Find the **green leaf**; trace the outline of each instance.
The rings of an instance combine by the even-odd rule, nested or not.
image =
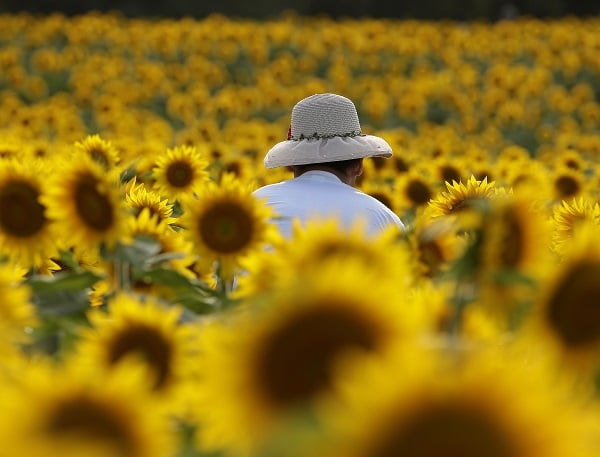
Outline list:
[[[171,260],[180,259],[185,257],[185,254],[180,252],[168,252],[164,253],[161,253],[146,259],[144,266],[146,268],[150,268],[161,263]]]
[[[89,271],[75,273],[71,272],[59,272],[52,276],[32,276],[26,279],[25,283],[30,287],[34,295],[64,292],[77,292],[84,291],[103,278]]]
[[[77,291],[69,290],[47,290],[43,292],[36,294],[32,297],[32,301],[38,312],[38,315],[43,318],[63,316],[80,316],[86,312],[90,307],[89,297],[86,290]]]
[[[158,267],[150,270],[142,270],[139,274],[139,280],[148,283],[155,283],[168,285],[174,288],[195,288],[201,285],[199,281],[188,278],[179,272],[175,270],[167,268]]]
[[[112,251],[107,254],[106,258],[115,262],[126,263],[132,264],[133,266],[142,267],[145,262],[150,258],[157,255],[161,250],[160,244],[155,240],[149,237],[137,236],[132,244],[120,244]]]

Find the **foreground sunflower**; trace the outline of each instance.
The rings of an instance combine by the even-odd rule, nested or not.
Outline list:
[[[221,449],[236,455],[247,455],[257,450],[286,417],[311,406],[331,393],[337,364],[349,357],[374,357],[415,339],[428,327],[422,312],[424,304],[396,286],[394,281],[370,272],[360,262],[336,259],[313,269],[303,271],[281,283],[271,293],[254,296],[240,315],[204,329],[203,356],[204,370],[199,382],[198,415],[200,448],[209,451]]]
[[[531,304],[535,290],[534,286],[544,273],[547,266],[552,259],[549,247],[550,231],[545,215],[534,207],[531,201],[523,196],[512,196],[508,195],[491,201],[479,231],[476,266],[476,278],[479,291],[479,302],[493,312],[510,319],[510,313],[516,311],[515,307],[523,311],[522,307]]]
[[[102,244],[110,248],[119,240],[127,240],[125,212],[125,207],[120,197],[118,172],[105,170],[102,166],[88,157],[82,156],[74,158],[69,162],[65,161],[58,165],[55,172],[50,178],[50,187],[48,193],[41,199],[48,209],[48,217],[54,221],[57,230],[66,246],[76,246],[78,250],[98,251]]]
[[[600,272],[600,249],[597,242],[600,229],[594,222],[580,227],[577,237],[570,242],[560,263],[556,264],[541,284],[540,291],[528,329],[535,340],[544,344],[561,363],[568,363],[577,369],[595,369],[600,361],[599,353],[600,347],[600,306],[598,299],[600,292],[600,283],[598,279]]]
[[[182,145],[171,149],[168,149],[164,155],[159,156],[153,169],[154,187],[161,195],[166,197],[173,201],[177,200],[186,195],[192,196],[209,182],[208,161],[197,149],[191,146]]]
[[[110,373],[80,370],[71,365],[63,366],[51,366],[46,363],[29,364],[22,372],[18,385],[1,391],[4,413],[3,418],[0,422],[0,434],[6,455],[26,455],[32,457],[52,456],[77,457],[84,455],[94,457],[172,457],[175,446],[170,422],[160,412],[146,388],[140,372],[124,366]]]
[[[568,402],[576,398],[563,386],[549,384],[547,374],[542,368],[513,359],[499,351],[485,351],[461,357],[461,363],[449,363],[449,354],[432,355],[418,350],[411,353],[396,354],[384,363],[358,364],[348,369],[344,378],[340,377],[340,398],[330,402],[324,410],[330,432],[328,452],[321,450],[318,455],[357,457],[401,456],[406,457],[444,456],[479,457],[561,457],[586,455],[582,445],[588,437],[580,422],[584,417]]]
[[[41,202],[49,189],[45,180],[41,161],[33,161],[26,163],[10,160],[2,160],[0,164],[0,252],[12,261],[26,268],[40,267],[58,252],[56,235],[53,231],[46,206]]]
[[[27,343],[30,339],[29,331],[39,324],[39,320],[36,309],[31,301],[32,295],[29,287],[24,284],[25,276],[26,272],[10,264],[0,264],[0,294],[2,297],[2,302],[0,305],[0,333],[2,342],[6,341],[11,344],[18,343]]]
[[[135,361],[140,362],[148,371],[148,375],[153,391],[163,399],[174,402],[177,398],[178,388],[185,379],[186,365],[190,358],[192,340],[189,327],[178,323],[183,310],[178,307],[168,306],[150,297],[119,294],[109,301],[107,311],[96,309],[89,312],[90,327],[82,330],[76,346],[77,364],[90,365],[102,370],[112,370],[120,364]],[[172,411],[180,406],[172,404]]]
[[[265,246],[274,227],[268,223],[270,212],[266,205],[254,198],[250,189],[239,183],[233,175],[224,175],[219,184],[212,183],[204,187],[198,194],[197,199],[187,198],[182,201],[184,213],[179,219],[184,229],[184,235],[194,246],[199,259],[197,264],[198,274],[206,273],[218,262],[219,273],[224,278],[231,278],[234,272],[239,266],[240,259],[255,249]]]
[[[404,268],[409,262],[410,254],[406,248],[397,238],[397,230],[391,229],[383,232],[374,237],[366,239],[360,222],[344,230],[337,220],[313,220],[303,225],[296,221],[292,228],[292,238],[288,240],[282,237],[273,238],[270,251],[255,251],[240,262],[245,274],[238,278],[239,294],[246,295],[269,290],[282,281],[285,277],[300,274],[310,269],[319,268],[322,263],[333,260],[357,262],[372,272],[386,276],[395,275],[398,279],[398,286],[408,287],[414,281],[409,268]]]

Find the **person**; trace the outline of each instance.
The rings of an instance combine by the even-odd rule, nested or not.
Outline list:
[[[405,230],[404,224],[396,214],[380,201],[356,188],[356,181],[363,171],[363,159],[370,157],[392,157],[392,149],[383,138],[362,133],[356,108],[352,100],[337,94],[324,93],[312,95],[301,100],[293,107],[287,139],[274,145],[265,155],[264,164],[267,169],[285,167],[293,173],[293,178],[260,187],[252,193],[267,203],[277,216],[272,220],[287,239],[292,236],[294,218],[305,224],[308,220],[336,218],[345,230],[362,223],[367,236],[374,236],[391,227],[397,227],[400,232]]]

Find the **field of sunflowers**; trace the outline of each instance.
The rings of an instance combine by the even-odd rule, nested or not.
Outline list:
[[[548,20],[523,18],[495,23],[473,22],[307,18],[289,14],[261,22],[214,15],[203,19],[136,19],[91,12],[81,16],[0,15],[0,349],[1,455],[120,457],[268,457],[272,456],[375,457],[384,456],[591,457],[600,451],[600,18]],[[395,152],[391,159],[367,159],[359,187],[391,207],[406,223],[406,231],[364,239],[359,228],[344,231],[331,219],[296,227],[292,241],[280,238],[269,221],[274,215],[251,194],[260,185],[290,178],[288,171],[263,169],[265,151],[286,137],[292,106],[300,99],[319,92],[337,92],[355,101],[364,132],[385,137]]]

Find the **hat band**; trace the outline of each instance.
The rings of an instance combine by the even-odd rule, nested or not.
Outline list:
[[[316,132],[311,135],[300,134],[298,138],[288,135],[288,140],[295,141],[307,140],[316,139],[329,139],[339,137],[345,138],[348,137],[366,136],[365,134],[353,132],[342,134],[319,134]]]

